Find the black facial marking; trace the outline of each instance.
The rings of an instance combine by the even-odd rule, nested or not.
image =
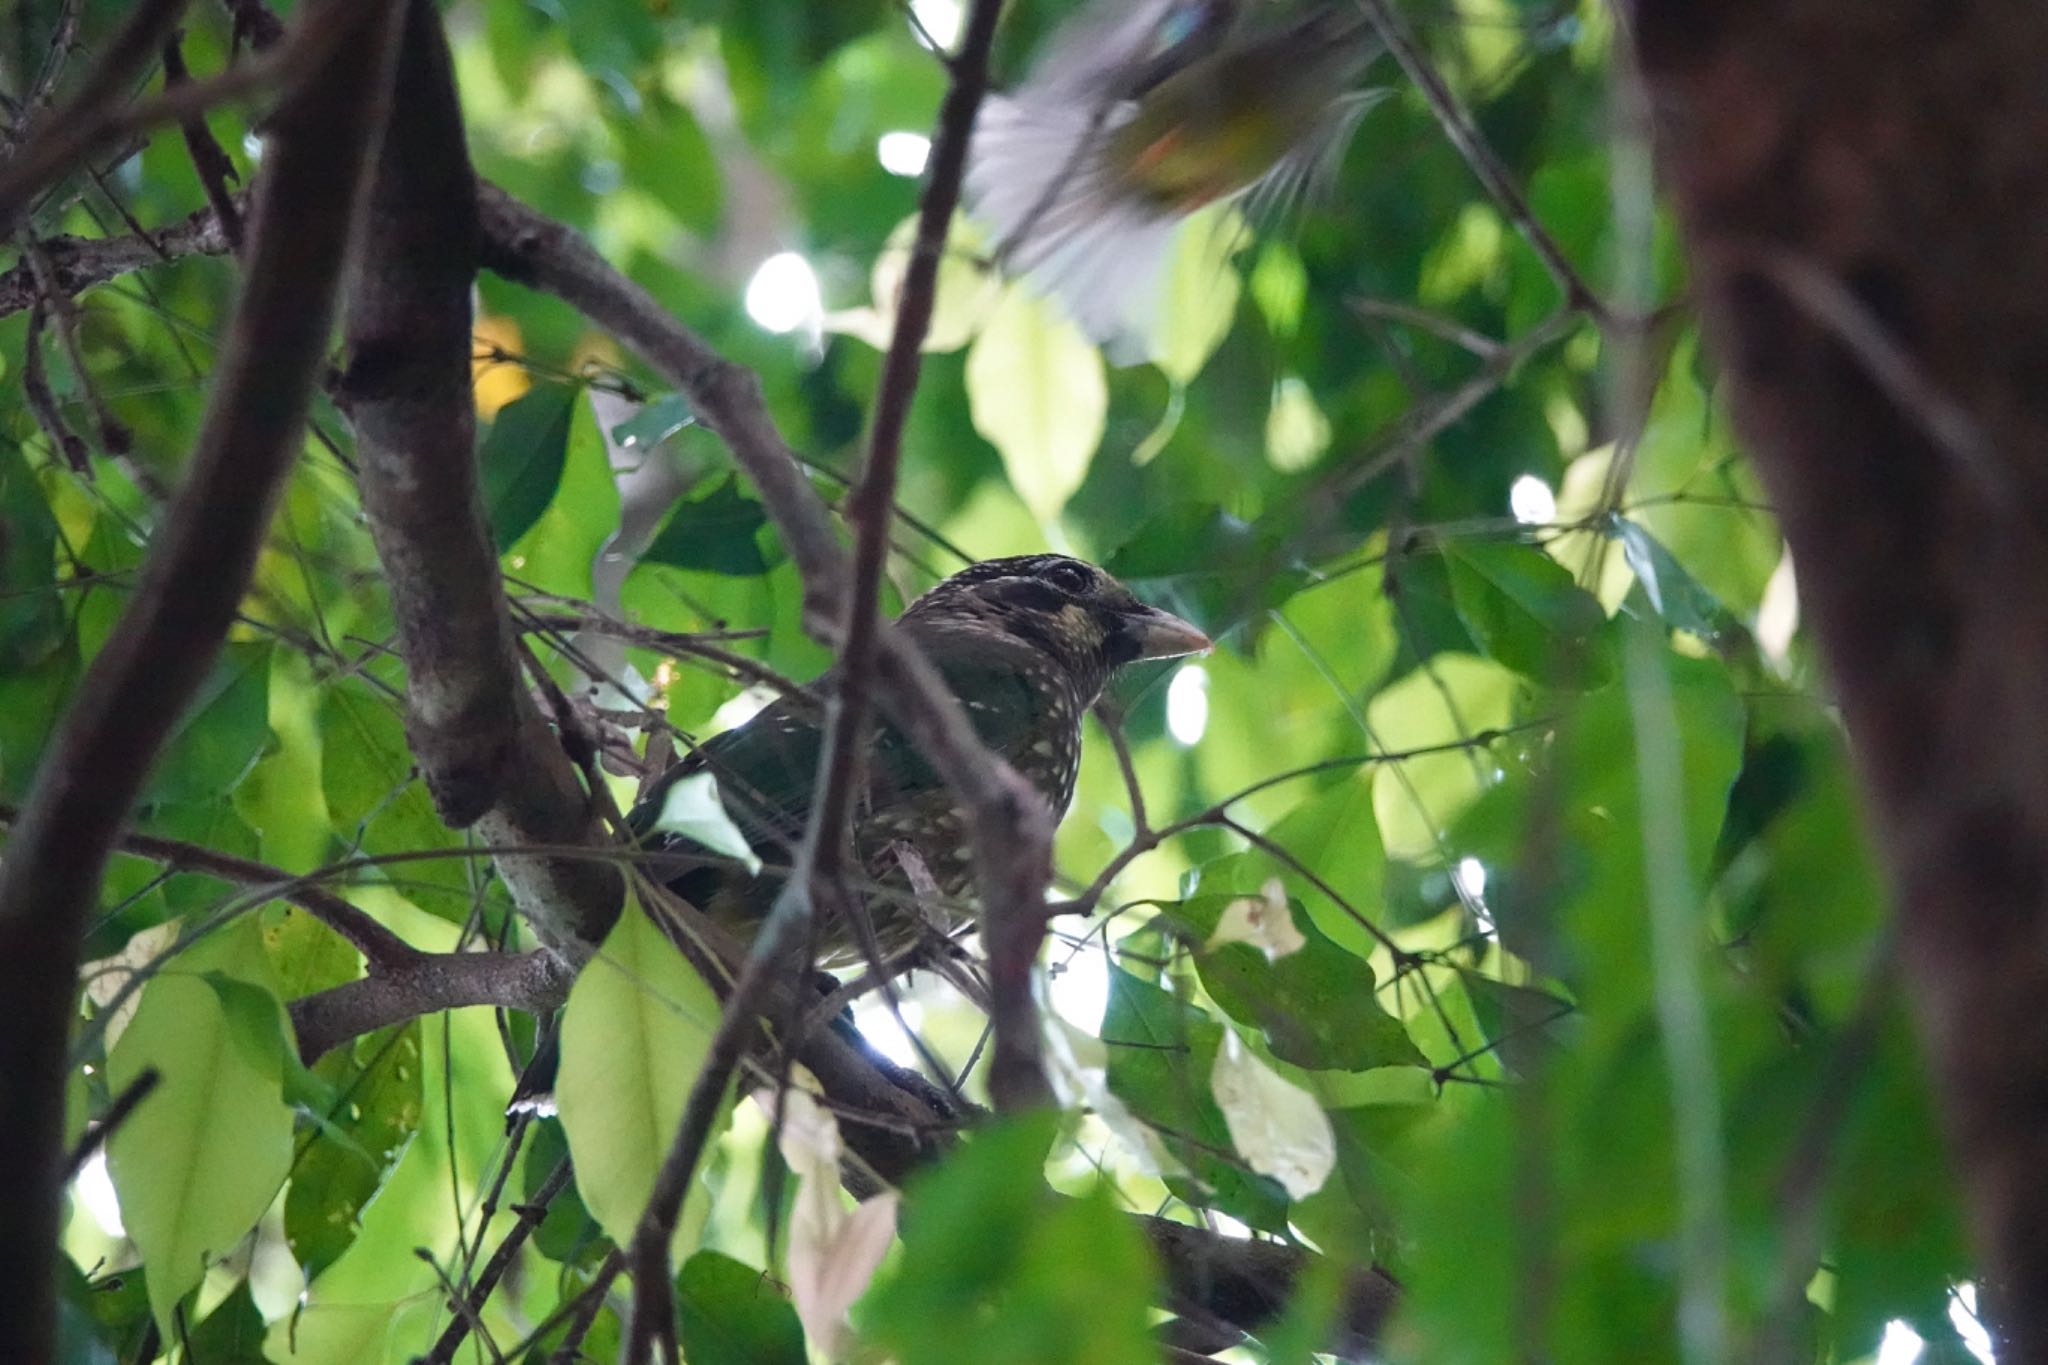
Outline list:
[[[1122,618],[1118,618],[1110,623],[1103,633],[1102,652],[1106,666],[1112,670],[1137,660],[1140,650],[1140,644],[1136,635]]]
[[[1016,578],[999,581],[990,587],[986,596],[999,606],[1027,612],[1049,614],[1058,611],[1067,601],[1058,589],[1034,578]]]

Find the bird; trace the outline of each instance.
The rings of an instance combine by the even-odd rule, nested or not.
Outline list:
[[[1072,802],[1079,765],[1083,719],[1117,671],[1131,664],[1207,652],[1212,643],[1198,626],[1144,602],[1104,570],[1078,558],[1048,553],[983,560],[945,579],[911,603],[894,626],[932,664],[984,744],[1034,787],[1056,823]],[[626,819],[649,874],[697,909],[744,938],[760,926],[784,885],[811,812],[824,743],[824,704],[837,675],[829,672],[702,744],[647,784]],[[965,925],[972,874],[962,812],[934,769],[884,714],[866,750],[866,784],[853,813],[853,842],[877,942],[889,952]],[[759,860],[754,867],[666,825],[670,794],[703,773],[713,777],[721,806]],[[551,1112],[556,1052],[553,1030],[547,1030],[514,1091],[507,1115]],[[816,966],[849,966],[862,959],[861,939],[847,923],[822,924]]]
[[[1071,803],[1079,764],[1082,720],[1118,669],[1137,661],[1170,658],[1208,650],[1209,637],[1184,619],[1141,602],[1110,574],[1082,560],[1055,553],[984,560],[947,578],[911,603],[896,628],[921,651],[962,706],[981,740],[1036,789],[1056,823]],[[649,869],[672,890],[715,920],[743,931],[766,916],[809,820],[824,736],[823,699],[833,674],[772,703],[744,724],[712,737],[650,784],[626,821],[650,856]],[[885,716],[866,751],[866,786],[854,814],[854,852],[872,887],[873,916],[885,946],[900,946],[918,935],[920,920],[948,932],[963,923],[972,870],[963,814],[931,765]],[[753,873],[684,836],[659,829],[668,794],[686,779],[707,772],[715,779],[722,806],[763,864]],[[860,952],[849,926],[827,925],[825,940],[832,963]]]
[[[976,122],[965,186],[969,211],[995,238],[994,258],[1058,300],[1085,335],[1121,356],[1143,349],[1168,251],[1181,224],[1207,205],[1246,197],[1255,206],[1283,202],[1319,178],[1365,109],[1384,92],[1353,88],[1381,48],[1377,32],[1362,15],[1327,0],[1278,21],[1250,11],[1280,8],[1269,0],[1100,0],[1064,25],[1017,90],[985,100]]]

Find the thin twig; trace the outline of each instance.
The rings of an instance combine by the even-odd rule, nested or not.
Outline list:
[[[1446,316],[1403,302],[1354,296],[1347,301],[1350,308],[1363,317],[1398,322],[1429,333],[1460,348],[1481,359],[1491,358],[1501,350],[1503,343],[1465,326]]]
[[[43,340],[47,323],[46,308],[39,302],[31,306],[26,332],[23,371],[23,395],[32,416],[74,473],[89,479],[92,471],[89,451],[82,440],[65,423],[48,381]]]
[[[97,1151],[161,1082],[161,1073],[153,1066],[144,1069],[111,1103],[101,1118],[82,1135],[67,1157],[60,1182],[67,1184],[73,1179]]]
[[[39,244],[49,264],[49,288],[74,296],[93,286],[149,266],[194,255],[223,255],[232,249],[215,211],[208,207],[151,234],[98,239],[59,235],[42,238]],[[47,292],[26,259],[0,274],[0,318],[27,309]]]
[[[1134,836],[1141,837],[1151,832],[1142,786],[1137,776],[1127,737],[1123,728],[1123,717],[1107,699],[1097,701],[1094,712],[1111,743],[1132,809]]]
[[[116,849],[163,863],[174,871],[198,872],[255,889],[275,888],[276,897],[302,908],[326,924],[358,950],[373,969],[401,965],[419,953],[388,928],[343,898],[306,883],[301,877],[266,864],[213,850],[197,844],[129,830],[115,836]],[[0,802],[0,825],[14,825],[22,819],[21,810]]]
[[[76,382],[97,425],[101,449],[112,455],[123,455],[132,447],[133,437],[114,415],[93,381],[78,335],[80,318],[73,298],[57,286],[47,254],[30,234],[23,234],[22,252],[41,290]]]
[[[1395,58],[1423,95],[1446,134],[1480,182],[1539,257],[1544,266],[1565,293],[1567,308],[1585,312],[1604,324],[1610,318],[1610,312],[1534,214],[1525,197],[1464,106],[1386,0],[1356,0]]]
[[[544,1217],[549,1206],[567,1184],[571,1174],[570,1160],[565,1156],[555,1166],[529,1202],[515,1206],[517,1221],[507,1232],[480,1274],[470,1295],[438,1339],[427,1358],[429,1365],[449,1365],[464,1338],[480,1320],[483,1308],[521,1248]]]
[[[17,153],[0,169],[0,235],[11,234],[26,213],[30,196],[45,184],[82,163],[96,144],[95,137],[155,58],[184,9],[186,0],[142,0],[103,49],[79,88],[62,109],[36,121]]]
[[[212,132],[202,113],[195,113],[180,121],[180,131],[203,190],[232,252],[239,252],[242,240],[242,226],[238,207],[228,185],[240,178],[233,163]],[[184,62],[179,34],[174,33],[165,43],[163,55],[165,88],[188,82],[191,78]]]

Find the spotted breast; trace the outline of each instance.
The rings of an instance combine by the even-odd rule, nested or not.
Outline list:
[[[1036,787],[1057,819],[1072,801],[1079,760],[1082,718],[1116,670],[1137,660],[1166,658],[1205,650],[1210,641],[1187,621],[1142,603],[1109,574],[1081,560],[1050,554],[987,560],[946,579],[911,605],[899,622],[964,706],[981,739]],[[679,895],[721,920],[743,929],[765,915],[781,885],[810,811],[823,734],[821,697],[829,676],[801,693],[775,702],[746,724],[712,738],[654,782],[628,821],[657,855],[656,870]],[[882,721],[868,753],[868,786],[855,820],[856,851],[873,879],[866,898],[886,947],[916,938],[919,914],[948,928],[964,920],[972,870],[963,817],[935,772],[907,740]],[[765,864],[757,875],[657,827],[667,793],[682,776],[707,771],[716,776],[724,805]],[[827,925],[826,961],[853,957],[852,935],[842,926]]]

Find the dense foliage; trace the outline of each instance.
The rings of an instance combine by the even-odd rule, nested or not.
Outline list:
[[[1334,1265],[1383,1265],[1403,1286],[1384,1356],[1409,1361],[1863,1360],[1902,1322],[1940,1359],[1963,1359],[1969,1267],[1839,729],[1819,686],[1775,524],[1720,411],[1614,68],[1612,18],[1597,1],[1471,0],[1403,11],[1533,215],[1481,186],[1430,101],[1391,60],[1328,188],[1259,222],[1214,209],[1188,227],[1147,357],[1113,365],[1031,290],[989,276],[971,224],[956,231],[907,439],[890,610],[968,559],[1054,547],[1090,558],[1218,639],[1210,657],[1136,669],[1110,700],[1131,764],[1091,719],[1077,799],[1058,836],[1059,892],[1091,903],[1057,925],[1044,976],[1059,1111],[981,1130],[903,1192],[901,1233],[842,1335],[804,1299],[817,1261],[859,1262],[827,1160],[737,1098],[677,1237],[679,1324],[687,1360],[781,1362],[854,1345],[904,1361],[1116,1362],[1147,1358],[1161,1271],[1122,1211],[1154,1212],[1326,1252],[1284,1315],[1235,1359],[1306,1360],[1343,1297]],[[543,1360],[644,1201],[719,1005],[650,920],[626,915],[568,1001],[560,1116],[508,1129],[502,1106],[534,1036],[528,1016],[479,1008],[426,1016],[299,1065],[283,1004],[361,975],[357,952],[263,877],[211,875],[193,847],[331,887],[422,950],[531,944],[485,854],[441,824],[413,769],[387,593],[357,499],[346,418],[322,405],[229,647],[148,784],[93,923],[71,1067],[71,1139],[152,1066],[163,1077],[72,1187],[64,1293],[69,1360],[371,1362],[424,1355],[534,1194],[575,1161],[456,1357]],[[478,173],[587,233],[611,261],[764,383],[772,414],[830,500],[857,466],[945,69],[896,5],[465,0],[446,12]],[[778,678],[809,679],[832,659],[801,627],[797,575],[753,490],[689,406],[564,304],[486,274],[476,295],[481,479],[510,594],[534,654],[603,738],[619,803],[659,722],[698,738],[744,719]],[[211,358],[238,280],[232,257],[158,263],[83,294],[75,318],[0,317],[0,796],[19,804],[58,714],[109,633],[200,419]],[[31,231],[101,238],[176,222],[208,202],[175,129],[50,198]],[[902,984],[902,1029],[873,998],[856,1015],[878,1047],[979,1095],[983,1016],[944,980],[922,972]],[[996,67],[1012,80],[1069,5],[1023,0],[1005,16]],[[55,6],[26,6],[7,63],[19,89],[49,46]],[[228,63],[228,18],[196,8],[183,44],[195,72]],[[209,123],[246,175],[262,164],[254,117],[224,108]],[[622,1299],[598,1305],[581,1351],[615,1359]],[[89,49],[121,7],[88,3],[79,29]],[[914,10],[942,39],[957,10],[935,0]]]

